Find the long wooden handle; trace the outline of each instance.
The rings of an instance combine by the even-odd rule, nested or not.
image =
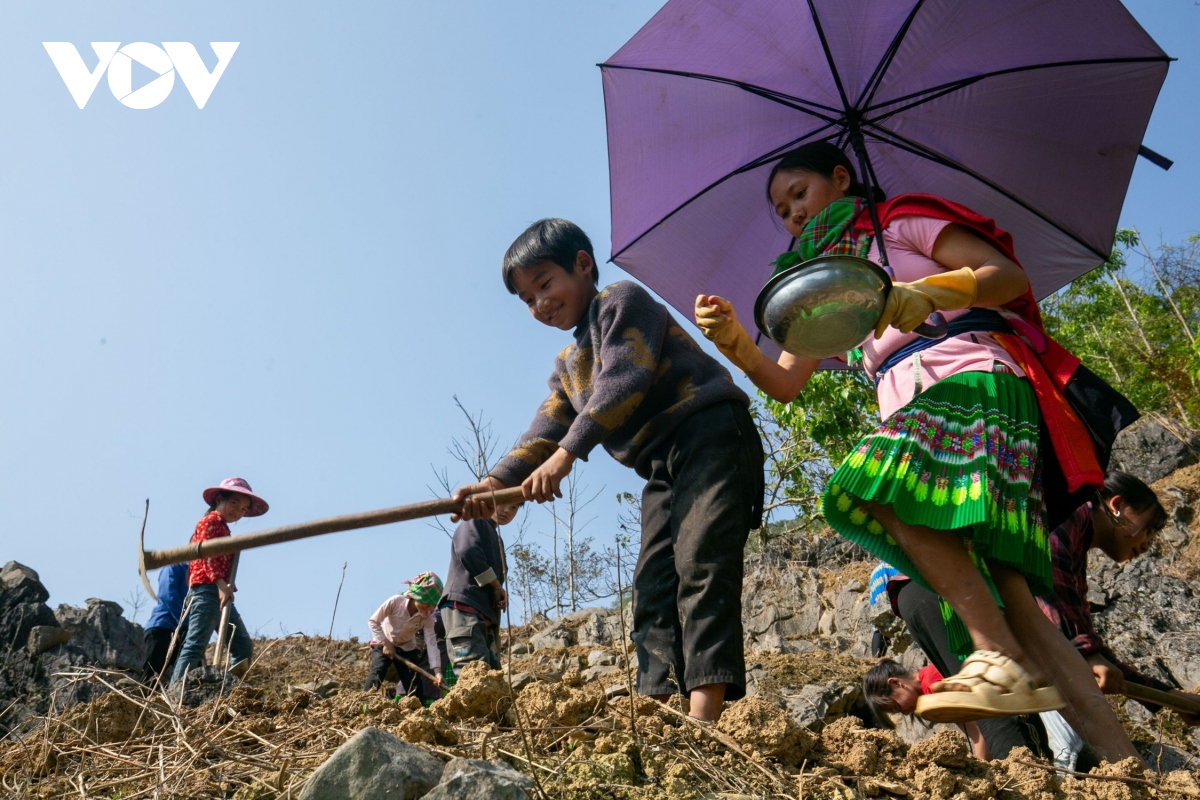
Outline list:
[[[183,546],[144,553],[145,569],[149,570],[172,564],[237,552],[244,550],[336,532],[370,527],[455,512],[460,509],[460,504],[449,498],[378,510],[328,518],[311,522],[279,527],[255,533],[200,541]],[[472,496],[490,504],[505,505],[521,502],[525,499],[520,486]]]
[[[1126,696],[1134,699],[1168,707],[1180,712],[1195,715],[1200,715],[1200,701],[1196,701],[1146,686],[1126,681]]]
[[[228,631],[230,612],[232,605],[232,600],[222,605],[221,615],[219,623],[217,646],[214,655],[214,665],[224,668],[226,649],[229,645],[229,631]],[[240,559],[240,553],[233,556],[227,581],[230,586],[236,585],[236,576]]]

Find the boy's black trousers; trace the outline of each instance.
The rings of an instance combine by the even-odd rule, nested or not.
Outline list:
[[[684,693],[708,684],[726,684],[726,700],[737,700],[745,695],[745,668],[741,614],[744,547],[750,530],[760,526],[764,487],[763,467],[764,457],[760,437],[744,404],[728,400],[695,413],[680,425],[669,442],[642,460],[636,471],[647,480],[642,496],[641,546],[633,581],[633,633],[638,659],[637,691],[649,695]]]

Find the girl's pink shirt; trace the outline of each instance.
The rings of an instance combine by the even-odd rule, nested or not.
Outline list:
[[[987,333],[979,332],[950,337],[935,345],[911,356],[885,373],[877,388],[881,418],[886,419],[913,399],[916,394],[944,378],[965,371],[993,371],[995,361],[1003,364],[1020,377],[1025,374],[1014,362],[1010,355]],[[933,260],[932,255],[937,238],[948,222],[927,217],[907,216],[896,219],[884,229],[883,235],[890,263],[897,281],[910,282],[960,265],[944,266]],[[876,370],[889,354],[918,337],[889,327],[878,341],[871,334],[862,345],[864,370],[874,380]],[[867,258],[878,263],[878,244],[873,242]],[[965,309],[943,313],[948,320],[966,313]]]

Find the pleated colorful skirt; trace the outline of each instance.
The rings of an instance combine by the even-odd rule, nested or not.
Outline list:
[[[1002,605],[986,566],[989,560],[1014,568],[1025,576],[1034,595],[1052,592],[1052,574],[1045,519],[1038,442],[1040,416],[1034,391],[1026,380],[1008,373],[964,372],[943,379],[913,399],[864,438],[828,481],[821,503],[825,519],[837,532],[933,591],[896,542],[867,511],[866,500],[889,506],[904,523],[960,533],[998,604]],[[973,649],[966,629],[945,601],[941,602],[951,649],[963,657]]]

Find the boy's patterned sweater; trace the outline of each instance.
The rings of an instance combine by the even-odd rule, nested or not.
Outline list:
[[[749,406],[748,396],[734,384],[728,371],[709,355],[674,321],[665,306],[655,301],[646,290],[631,282],[621,281],[600,291],[574,332],[575,341],[558,355],[549,383],[551,393],[516,446],[489,474],[509,487],[521,483],[560,446],[584,461],[595,446],[602,445],[620,463],[638,470],[642,458],[656,450],[688,416],[714,404],[731,399]]]

